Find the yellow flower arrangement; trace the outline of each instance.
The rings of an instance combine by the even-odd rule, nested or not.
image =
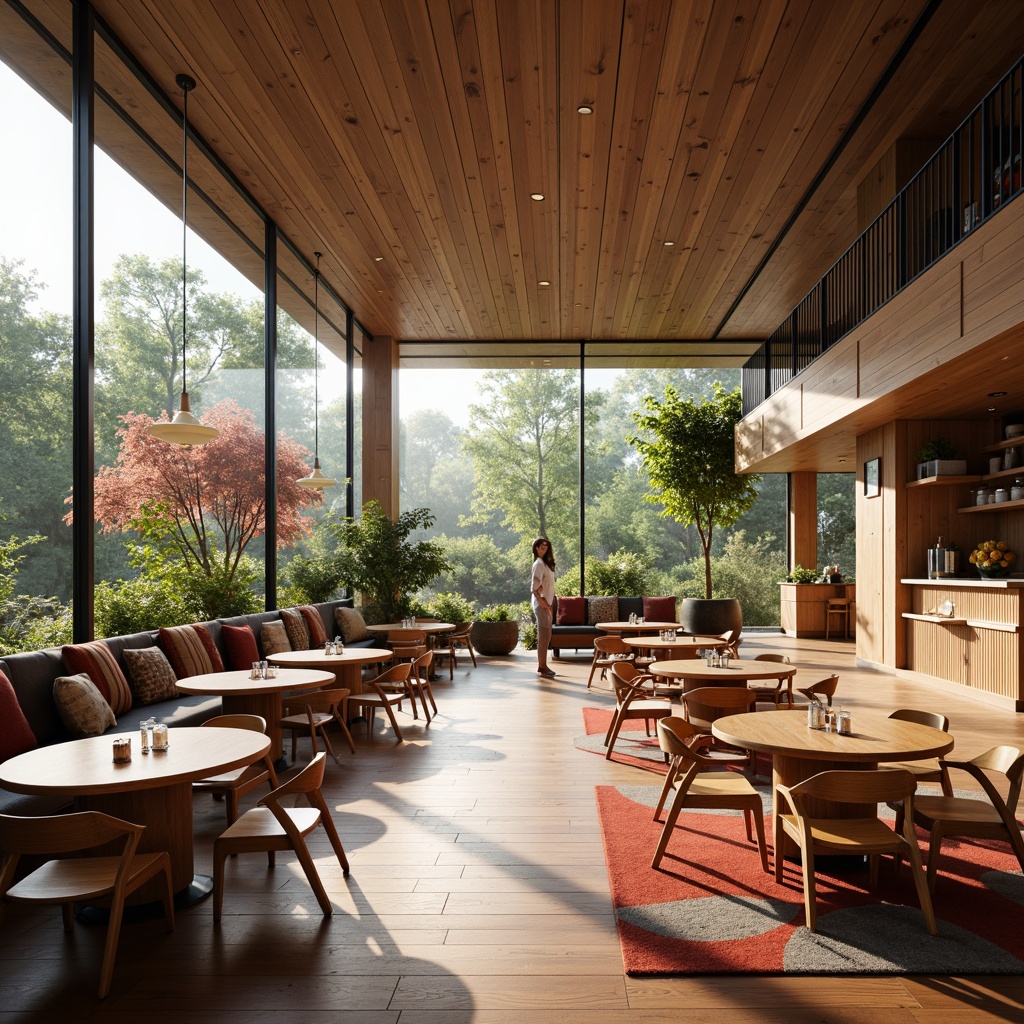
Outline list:
[[[1006,542],[1002,541],[989,540],[984,542],[980,542],[969,557],[969,562],[977,566],[982,575],[1001,575],[1006,573],[1011,567],[1017,556],[1014,551],[1010,550]]]

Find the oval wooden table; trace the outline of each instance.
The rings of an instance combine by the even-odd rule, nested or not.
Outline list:
[[[796,672],[796,666],[773,662],[751,660],[731,659],[727,668],[707,666],[703,660],[698,659],[657,661],[648,666],[648,672],[657,677],[680,681],[679,692],[685,692],[705,686],[745,686],[749,680],[782,679],[787,681],[791,694],[792,680]]]
[[[659,637],[649,636],[623,637],[622,641],[637,651],[648,651],[656,655],[660,655],[666,660],[696,659],[698,650],[709,649],[719,649],[728,645],[727,641],[720,638],[690,635],[681,635],[671,639],[663,639]]]
[[[388,648],[371,648],[345,647],[342,652],[329,656],[321,649],[302,651],[290,651],[268,656],[268,661],[287,670],[300,669],[319,670],[332,673],[337,685],[348,689],[352,695],[363,693],[361,671],[362,665],[383,663],[392,659],[394,653]]]
[[[167,850],[171,864],[172,884],[178,906],[188,906],[204,898],[212,889],[212,878],[194,873],[192,782],[253,763],[264,755],[270,747],[270,737],[243,729],[178,727],[169,729],[169,750],[142,755],[137,731],[117,732],[44,746],[0,763],[0,785],[20,793],[64,793],[74,798],[75,810],[95,810],[147,827],[138,844],[141,852]],[[131,737],[133,761],[125,764],[112,763],[113,740]],[[131,903],[146,903],[159,899],[159,878],[132,895]]]
[[[852,718],[853,734],[847,735],[808,729],[806,708],[734,715],[718,719],[712,726],[713,736],[728,744],[771,754],[773,763],[773,821],[777,810],[775,803],[775,786],[794,784],[823,771],[837,769],[874,769],[881,762],[922,760],[946,754],[953,749],[954,740],[948,733],[922,725],[892,719],[876,713],[856,712]],[[837,804],[827,801],[816,800],[808,802],[812,814],[824,817],[862,817],[877,813],[874,805]],[[786,836],[782,856],[794,857],[798,847]]]
[[[266,722],[266,734],[270,741],[271,754],[279,771],[287,768],[287,762],[284,758],[280,721],[281,715],[281,699],[283,692],[324,687],[335,680],[333,672],[322,670],[298,669],[279,669],[276,678],[251,679],[248,669],[204,674],[177,680],[178,689],[186,693],[216,695],[221,697],[224,714],[253,714],[261,716]]]

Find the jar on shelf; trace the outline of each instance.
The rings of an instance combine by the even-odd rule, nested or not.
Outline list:
[[[988,504],[992,493],[990,488],[986,486],[978,489],[975,493],[975,504],[979,506]]]
[[[1004,450],[1003,461],[1003,470],[1009,470],[1014,469],[1020,466],[1018,449],[1015,446]]]
[[[1019,478],[1015,478],[1011,487],[1011,500],[1024,500],[1024,482]]]
[[[1010,493],[1006,488],[1000,487],[995,490],[994,499],[994,503],[1001,503],[1010,500]]]

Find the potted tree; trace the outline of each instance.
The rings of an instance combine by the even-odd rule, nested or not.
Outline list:
[[[519,640],[519,624],[509,606],[505,604],[495,604],[484,608],[472,625],[471,638],[476,653],[491,656],[503,656],[513,652]]]
[[[760,476],[734,473],[734,430],[743,413],[740,389],[729,392],[716,381],[712,398],[683,399],[675,388],[667,386],[663,400],[647,395],[643,410],[634,414],[634,420],[645,435],[630,436],[627,440],[640,452],[651,489],[644,499],[663,506],[662,514],[697,528],[704,562],[705,599],[684,598],[679,616],[686,630],[692,633],[722,633],[742,626],[742,613],[737,600],[712,598],[711,551],[715,527],[730,528],[755,503]]]

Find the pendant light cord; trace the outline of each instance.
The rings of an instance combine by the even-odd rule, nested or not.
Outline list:
[[[313,252],[316,259],[316,267],[314,271],[314,311],[315,315],[314,326],[314,370],[315,392],[314,402],[315,424],[315,465],[318,465],[318,410],[319,406],[318,393],[318,365],[319,361],[318,344],[318,288],[320,272],[319,266],[321,256],[321,252]]]
[[[175,80],[183,92],[183,146],[182,169],[183,194],[182,209],[182,229],[183,233],[182,250],[183,263],[182,272],[182,294],[183,298],[182,319],[183,332],[182,337],[182,392],[187,394],[187,356],[186,352],[187,342],[187,205],[188,183],[188,147],[187,143],[188,129],[188,93],[196,84],[195,80],[189,76],[180,73]]]

